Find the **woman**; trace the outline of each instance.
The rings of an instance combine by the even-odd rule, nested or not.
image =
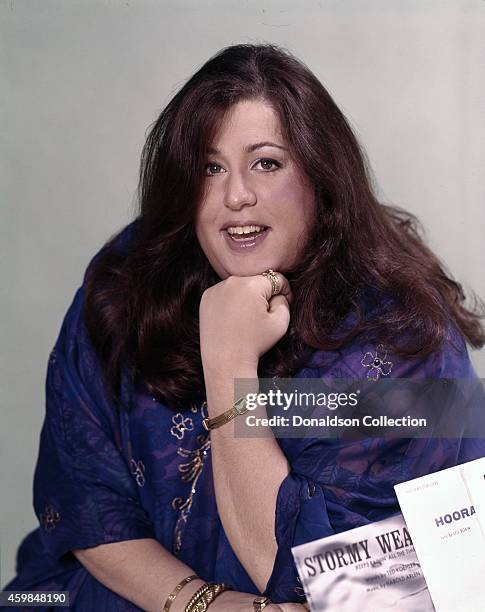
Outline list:
[[[143,153],[140,184],[141,214],[95,256],[68,312],[50,360],[47,382],[47,409],[35,478],[34,505],[41,526],[24,540],[18,554],[18,575],[6,589],[68,590],[74,610],[193,610],[195,601],[210,600],[209,611],[299,610],[305,600],[291,556],[291,546],[386,517],[399,511],[393,484],[485,455],[482,440],[319,440],[234,437],[234,419],[223,418],[233,405],[234,378],[278,377],[377,378],[383,377],[474,377],[464,341],[480,347],[485,339],[478,315],[464,307],[461,287],[447,276],[436,258],[421,241],[408,214],[381,205],[373,195],[360,149],[343,115],[314,75],[296,59],[274,46],[238,45],[225,49],[204,65],[171,101],[152,128]],[[206,581],[231,586],[205,586]]]

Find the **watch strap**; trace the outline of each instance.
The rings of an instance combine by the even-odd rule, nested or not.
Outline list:
[[[218,428],[234,419],[234,418],[247,412],[248,410],[245,403],[246,397],[241,397],[236,401],[232,407],[220,415],[212,418],[203,418],[203,424],[204,428],[209,431]]]

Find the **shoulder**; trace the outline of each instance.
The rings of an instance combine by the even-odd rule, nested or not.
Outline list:
[[[92,267],[104,257],[108,255],[123,256],[127,254],[137,241],[140,229],[140,219],[138,218],[133,221],[112,235],[106,242],[101,249],[98,250],[89,262],[83,279],[83,285],[85,285],[87,276]]]
[[[457,328],[449,321],[446,336],[438,348],[422,356],[404,356],[395,352],[377,340],[373,342],[357,342],[355,346],[348,347],[345,352],[352,361],[356,369],[368,379],[374,380],[388,376],[396,378],[473,378],[477,376],[472,366],[465,340]]]
[[[89,262],[84,273],[82,285],[76,291],[63,320],[59,339],[75,335],[84,342],[87,342],[87,333],[83,319],[83,308],[86,296],[86,279],[90,269],[103,255],[111,253],[121,255],[125,255],[136,240],[139,227],[139,220],[136,219],[111,236],[107,241],[102,248],[98,250]]]
[[[315,351],[308,365],[312,368],[319,368],[319,376],[376,380],[387,377],[398,378],[473,378],[477,376],[470,359],[466,343],[462,334],[450,319],[447,324],[445,336],[438,348],[424,355],[419,356],[405,356],[396,349],[392,349],[390,343],[376,332],[371,337],[361,334],[336,351]],[[396,302],[390,297],[379,297],[374,294],[362,304],[362,318],[371,317],[383,311],[392,312]],[[356,317],[355,313],[350,313],[344,321],[342,327],[352,327]],[[410,332],[404,332],[402,339],[404,345],[410,336]]]
[[[74,387],[81,385],[86,388],[96,389],[98,395],[103,387],[104,391],[103,369],[90,337],[86,324],[85,316],[86,296],[86,279],[91,266],[105,253],[111,252],[121,254],[125,253],[135,240],[138,223],[137,219],[112,236],[100,250],[92,258],[87,266],[82,285],[77,289],[71,302],[64,316],[59,333],[49,359],[49,374],[58,373],[52,380],[60,380],[62,374],[62,388],[67,389],[71,383]]]

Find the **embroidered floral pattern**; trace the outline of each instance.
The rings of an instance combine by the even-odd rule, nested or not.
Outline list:
[[[145,483],[145,476],[144,474],[145,470],[145,466],[141,460],[137,461],[134,459],[130,459],[130,466],[131,472],[135,477],[136,482],[139,487],[143,487]]]
[[[60,522],[60,514],[51,504],[47,504],[43,512],[40,516],[40,523],[45,530],[45,531],[50,532],[56,527],[55,523]]]
[[[370,369],[367,373],[367,379],[377,381],[381,376],[388,376],[391,372],[393,364],[391,361],[387,361],[388,353],[387,349],[381,344],[376,347],[375,353],[370,352],[366,352],[361,361],[362,366]]]
[[[175,497],[172,501],[172,508],[179,511],[179,515],[174,528],[174,552],[176,553],[180,551],[182,544],[182,532],[189,518],[195,494],[197,490],[197,483],[202,471],[211,444],[209,435],[198,435],[197,440],[200,445],[198,449],[192,450],[177,448],[177,454],[189,460],[177,466],[183,483],[190,483],[190,492],[185,500],[181,497]],[[204,401],[200,407],[200,416],[201,420],[207,416],[207,402]],[[193,427],[192,419],[188,418],[183,420],[177,419],[176,426],[184,425],[185,421],[189,420],[192,427],[184,427],[184,430],[191,430]],[[196,413],[198,409],[196,404],[191,404],[191,412]],[[179,416],[175,415],[172,420]]]
[[[201,445],[198,449],[192,451],[178,447],[178,454],[185,458],[189,459],[186,463],[182,463],[178,468],[182,481],[190,483],[191,487],[189,496],[184,501],[181,497],[177,497],[172,500],[172,507],[180,512],[175,526],[174,537],[174,551],[179,553],[182,543],[182,534],[183,528],[189,517],[194,497],[196,490],[197,482],[202,472],[203,466],[211,444],[209,437],[201,435],[196,438]]]
[[[186,431],[193,431],[194,427],[192,419],[189,417],[185,417],[180,413],[176,413],[172,418],[173,425],[170,430],[171,434],[177,438],[177,439],[182,440]]]

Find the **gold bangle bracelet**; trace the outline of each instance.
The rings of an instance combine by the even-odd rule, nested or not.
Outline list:
[[[214,600],[218,596],[223,592],[232,589],[229,585],[222,583],[215,584],[213,583],[206,583],[196,591],[185,607],[184,612],[206,612],[209,606]]]
[[[211,583],[206,583],[200,587],[193,595],[185,607],[184,612],[192,612],[194,606],[199,600],[211,587]]]
[[[169,612],[171,605],[183,587],[193,580],[199,577],[196,575],[191,575],[186,577],[180,581],[169,595],[162,609],[162,612]]]

